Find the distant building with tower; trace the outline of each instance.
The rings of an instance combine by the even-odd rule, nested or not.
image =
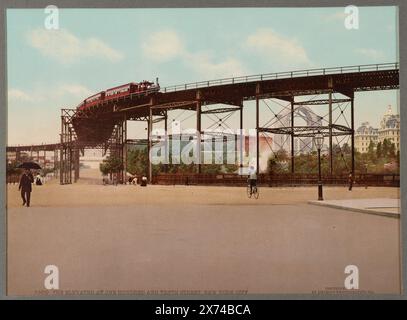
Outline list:
[[[400,151],[400,118],[399,114],[394,114],[390,105],[389,105],[387,110],[380,123],[380,127],[378,130],[378,141],[382,143],[386,139],[390,141],[395,144],[396,151]]]
[[[390,105],[389,105],[386,112],[383,116],[380,122],[380,128],[375,128],[370,126],[369,122],[363,122],[360,127],[356,130],[355,135],[355,150],[361,153],[367,152],[371,141],[374,145],[375,148],[379,142],[383,143],[384,139],[386,139],[391,142],[395,144],[396,151],[399,151],[400,145],[400,118],[399,114],[394,114]]]

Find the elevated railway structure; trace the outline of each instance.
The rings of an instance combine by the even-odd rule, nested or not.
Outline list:
[[[187,110],[195,112],[197,150],[201,150],[202,120],[202,115],[214,115],[213,119],[222,121],[221,115],[234,113],[239,115],[238,128],[243,131],[243,112],[246,101],[253,101],[255,105],[254,119],[257,145],[255,155],[256,168],[259,172],[260,149],[259,144],[260,135],[283,135],[288,137],[290,147],[290,172],[295,175],[295,139],[310,139],[317,133],[321,133],[326,137],[329,163],[329,174],[334,176],[333,148],[334,144],[340,145],[342,137],[348,138],[351,151],[349,171],[355,172],[354,123],[355,105],[354,100],[355,92],[399,89],[399,63],[394,63],[375,64],[313,69],[255,75],[196,82],[162,88],[158,90],[133,93],[97,103],[88,108],[61,109],[61,131],[59,144],[61,167],[61,184],[71,183],[70,173],[73,167],[77,177],[79,173],[77,157],[80,151],[86,148],[100,148],[123,159],[126,165],[127,137],[127,121],[146,121],[148,130],[147,144],[150,151],[154,142],[151,133],[156,122],[164,121],[164,130],[168,133],[168,112],[174,110]],[[326,112],[318,116],[320,121],[303,124],[296,121],[297,112],[305,105],[311,108],[315,106],[324,106]],[[267,101],[282,101],[283,109],[275,112]],[[196,173],[201,173],[201,152],[197,152]],[[261,113],[260,106],[261,102],[265,104],[270,111],[267,115]],[[149,162],[149,180],[153,181],[151,160]],[[238,163],[242,164],[242,159],[238,159]],[[287,118],[282,121],[283,116]]]

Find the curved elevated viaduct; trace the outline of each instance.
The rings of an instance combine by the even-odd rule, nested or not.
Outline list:
[[[60,143],[61,177],[61,184],[72,182],[72,168],[76,166],[75,158],[79,157],[79,152],[85,148],[104,148],[126,160],[127,121],[132,120],[148,121],[148,147],[152,147],[151,131],[155,122],[164,121],[167,130],[167,114],[169,110],[180,109],[196,111],[196,128],[199,135],[202,131],[201,116],[206,113],[223,113],[236,111],[240,114],[239,129],[243,129],[243,110],[245,101],[255,100],[256,108],[255,116],[257,145],[256,155],[257,161],[257,170],[259,170],[259,136],[261,132],[268,133],[290,135],[292,147],[296,137],[312,137],[316,132],[320,132],[329,139],[330,165],[330,172],[333,173],[332,153],[333,137],[347,135],[351,138],[352,161],[350,170],[354,171],[354,92],[365,91],[399,89],[399,63],[387,63],[383,64],[350,66],[282,72],[198,82],[162,88],[157,92],[152,93],[132,94],[93,106],[85,110],[61,109],[61,139]],[[291,117],[291,126],[262,126],[260,122],[264,120],[259,111],[259,103],[265,99],[278,99],[286,101],[290,105]],[[295,124],[295,107],[302,104],[313,105],[326,105],[328,111],[325,123],[308,126]],[[350,104],[350,116],[346,125],[336,123],[333,114],[334,105],[346,103]],[[297,96],[324,95],[323,99],[304,101],[296,101]],[[291,147],[291,172],[295,172],[294,157],[295,149]],[[219,105],[215,108],[203,110],[202,106]],[[197,159],[197,172],[200,172],[200,159]],[[152,172],[150,161],[149,177],[151,182]],[[343,96],[339,100],[334,94]],[[79,168],[75,168],[75,172],[79,172]],[[198,145],[202,140],[198,138]]]

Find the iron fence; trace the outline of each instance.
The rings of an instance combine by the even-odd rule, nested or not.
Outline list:
[[[235,186],[245,186],[247,183],[247,176],[243,176],[235,174],[158,174],[153,177],[153,184],[168,185],[212,185]],[[275,175],[261,174],[258,180],[259,185],[264,186],[286,186],[309,185],[316,185],[318,181],[318,176],[314,174],[277,174]],[[354,186],[379,186],[400,187],[400,174],[357,174],[354,178]],[[322,180],[324,185],[347,185],[349,182],[347,175],[323,176]]]

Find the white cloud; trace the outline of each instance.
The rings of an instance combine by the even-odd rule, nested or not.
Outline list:
[[[385,56],[383,52],[379,50],[367,48],[357,48],[359,49],[355,49],[355,52],[360,55],[364,56],[366,58],[374,60],[380,60],[384,58]]]
[[[65,85],[60,85],[55,89],[55,93],[57,96],[61,96],[68,95],[80,98],[84,98],[89,96],[93,94],[91,90],[84,86],[76,84],[63,84]]]
[[[60,62],[65,63],[70,63],[75,62],[83,58],[88,58],[95,57],[105,59],[114,62],[120,61],[124,55],[97,38],[80,39],[65,29],[56,30],[36,29],[29,32],[27,37],[30,45],[40,51],[45,56],[55,59]]]
[[[338,11],[338,12],[331,14],[324,15],[324,20],[327,21],[344,21],[345,19],[349,14],[347,14],[343,11]]]
[[[160,62],[164,62],[172,59],[183,54],[184,50],[183,44],[180,38],[176,32],[171,30],[166,30],[153,33],[149,37],[142,45],[142,49],[145,56],[155,61]]]
[[[307,66],[311,64],[305,49],[303,47],[297,40],[285,37],[277,33],[271,29],[258,29],[254,34],[249,35],[245,43],[247,48],[254,51],[263,56],[266,57],[275,64],[292,65],[298,65]]]
[[[12,88],[8,90],[8,100],[11,101],[28,102],[33,101],[33,97],[28,94],[25,92],[19,89]]]
[[[238,59],[231,57],[227,58],[220,62],[214,62],[210,54],[206,53],[201,53],[191,54],[187,53],[185,57],[185,60],[189,67],[194,70],[202,76],[208,79],[212,79],[221,78],[241,76],[247,74],[247,72]]]
[[[79,84],[71,83],[38,83],[31,89],[26,89],[10,87],[8,91],[8,145],[27,144],[50,143],[55,143],[58,139],[60,128],[60,113],[61,108],[76,108],[80,101],[94,92]]]
[[[77,84],[59,84],[61,85],[38,87],[33,90],[29,91],[25,91],[20,89],[14,88],[10,88],[8,91],[8,101],[13,104],[14,103],[28,103],[32,104],[41,102],[42,103],[46,101],[49,102],[61,103],[61,101],[72,101],[74,104],[79,101],[93,94],[91,90],[84,86]]]
[[[245,70],[240,61],[233,57],[228,57],[222,61],[215,61],[211,52],[192,52],[186,48],[180,36],[174,30],[166,30],[152,33],[142,45],[142,49],[145,57],[150,59],[156,62],[163,63],[177,58],[182,60],[185,66],[199,74],[199,76],[207,79],[211,79],[236,76],[245,74]]]

